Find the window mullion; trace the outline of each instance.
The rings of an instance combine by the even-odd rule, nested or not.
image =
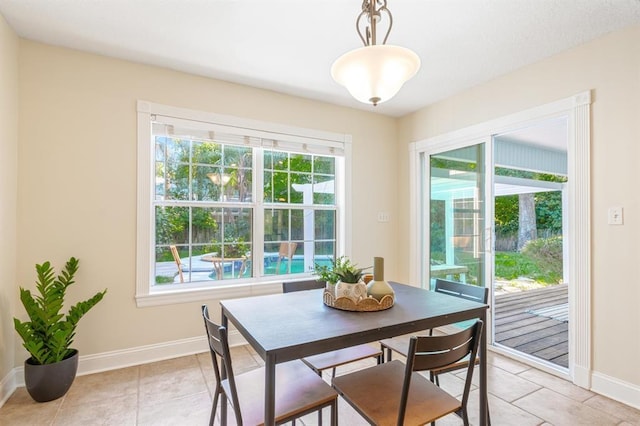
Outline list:
[[[254,277],[259,277],[263,275],[264,271],[264,217],[265,213],[264,204],[264,151],[261,147],[254,150],[252,169],[254,170],[252,186],[252,190],[254,203],[253,226],[252,234],[253,234],[252,268]]]

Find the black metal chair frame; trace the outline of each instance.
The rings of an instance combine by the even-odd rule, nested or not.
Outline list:
[[[449,280],[440,279],[435,280],[434,292],[437,292],[481,303],[487,303],[489,296],[489,289],[485,287],[481,287]],[[439,386],[439,375],[449,372],[458,370],[466,367],[466,363],[458,364],[455,363],[448,366],[446,365],[438,369],[430,370],[430,380]],[[407,355],[387,345],[381,341],[381,349],[386,351],[385,361],[390,361],[392,358],[392,351],[397,351],[402,355]],[[433,329],[428,330],[429,336],[433,336]],[[487,406],[487,415],[489,416],[489,409]],[[476,358],[474,362],[478,363]],[[489,417],[489,425],[491,424]]]

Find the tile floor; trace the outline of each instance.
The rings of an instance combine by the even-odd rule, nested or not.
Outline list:
[[[65,397],[46,403],[34,403],[24,388],[19,388],[0,410],[0,425],[170,425],[208,425],[213,375],[209,353],[184,357],[91,375],[79,376]],[[640,411],[575,386],[568,382],[505,357],[490,353],[488,358],[491,420],[494,426],[505,425],[524,426],[640,425]],[[247,346],[232,348],[234,367],[237,373],[258,367],[263,361]],[[342,426],[358,426],[366,424],[348,405],[340,400],[339,421]],[[459,373],[441,376],[441,386],[453,394],[460,394],[463,382]],[[471,393],[470,414],[472,424],[478,424],[477,389]],[[461,425],[462,421],[453,414],[436,422],[440,426]],[[373,359],[344,367],[339,373],[373,364]],[[317,415],[309,415],[296,424],[311,425],[317,424]]]

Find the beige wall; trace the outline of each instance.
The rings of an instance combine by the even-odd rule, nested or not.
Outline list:
[[[0,14],[0,243],[0,381],[10,372],[14,365],[14,347],[15,343],[12,317],[17,303],[16,280],[16,213],[18,160],[17,162],[18,139],[18,49],[19,43],[16,35],[6,23],[4,19]],[[2,391],[0,387],[0,402],[3,398]]]
[[[399,126],[399,160],[400,182],[408,182],[406,147],[407,143],[427,138],[571,96],[586,90],[593,90],[591,146],[592,180],[592,320],[593,368],[598,373],[640,386],[640,370],[636,367],[640,355],[640,290],[637,267],[640,256],[640,226],[639,222],[640,196],[637,171],[640,158],[640,105],[637,100],[640,95],[640,26],[624,31],[615,33],[550,58],[464,92],[403,118]],[[607,226],[607,208],[615,205],[624,206],[624,226]],[[400,206],[408,206],[407,186],[400,184]],[[401,269],[409,267],[403,260],[408,258],[407,245],[401,244]],[[406,221],[401,221],[401,241],[407,241],[409,230]]]
[[[20,46],[20,90],[19,211],[18,278],[21,283],[33,283],[33,263],[51,260],[58,268],[71,255],[80,258],[80,269],[70,298],[73,302],[106,287],[108,294],[81,322],[75,345],[84,355],[200,336],[202,329],[199,306],[203,302],[217,307],[215,300],[156,307],[137,308],[135,302],[136,196],[136,101],[140,99],[180,107],[353,135],[353,258],[361,265],[371,264],[374,255],[387,258],[388,278],[396,276],[399,245],[396,236],[398,211],[396,194],[397,154],[395,147],[397,120],[378,115],[167,70],[83,53],[22,40]],[[379,224],[376,220],[379,210],[391,212],[392,222]],[[16,358],[16,366],[26,356],[20,349]]]
[[[640,27],[608,36],[469,90],[400,120],[158,68],[131,63],[20,40],[19,168],[14,160],[17,141],[15,108],[19,94],[15,87],[17,37],[0,21],[0,225],[4,243],[0,252],[0,378],[11,362],[18,366],[26,356],[18,344],[15,358],[10,354],[15,334],[7,323],[16,296],[14,282],[31,286],[34,263],[51,260],[59,267],[71,255],[79,257],[81,264],[76,287],[69,294],[73,301],[107,287],[108,296],[82,320],[75,344],[84,355],[200,336],[199,302],[137,309],[135,303],[136,99],[194,109],[353,135],[353,251],[355,260],[363,265],[378,254],[387,258],[387,278],[401,281],[408,279],[407,143],[427,138],[593,89],[592,109],[593,354],[595,371],[640,386],[640,370],[633,367],[640,356],[640,288],[633,265],[639,263],[638,220],[639,194],[635,184],[640,134],[640,108],[634,98],[640,94]],[[606,226],[606,209],[613,204],[625,207],[625,226]],[[15,241],[15,208],[12,205],[18,175],[18,242]],[[390,211],[392,222],[380,224],[376,220],[377,211]],[[16,280],[14,246],[18,255]]]

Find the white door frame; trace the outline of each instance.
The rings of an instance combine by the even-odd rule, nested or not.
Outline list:
[[[567,207],[570,220],[567,237],[569,254],[568,270],[569,286],[569,378],[578,386],[590,389],[592,364],[591,349],[591,295],[590,168],[590,115],[591,93],[587,91],[570,97],[486,122],[409,144],[410,229],[418,232],[410,232],[410,282],[421,283],[423,276],[423,246],[421,238],[429,231],[423,228],[425,212],[429,202],[426,198],[422,178],[424,172],[421,157],[436,150],[450,150],[467,144],[473,140],[490,140],[492,135],[503,133],[548,118],[565,116],[568,123],[568,145],[567,150],[568,172],[568,188]]]

